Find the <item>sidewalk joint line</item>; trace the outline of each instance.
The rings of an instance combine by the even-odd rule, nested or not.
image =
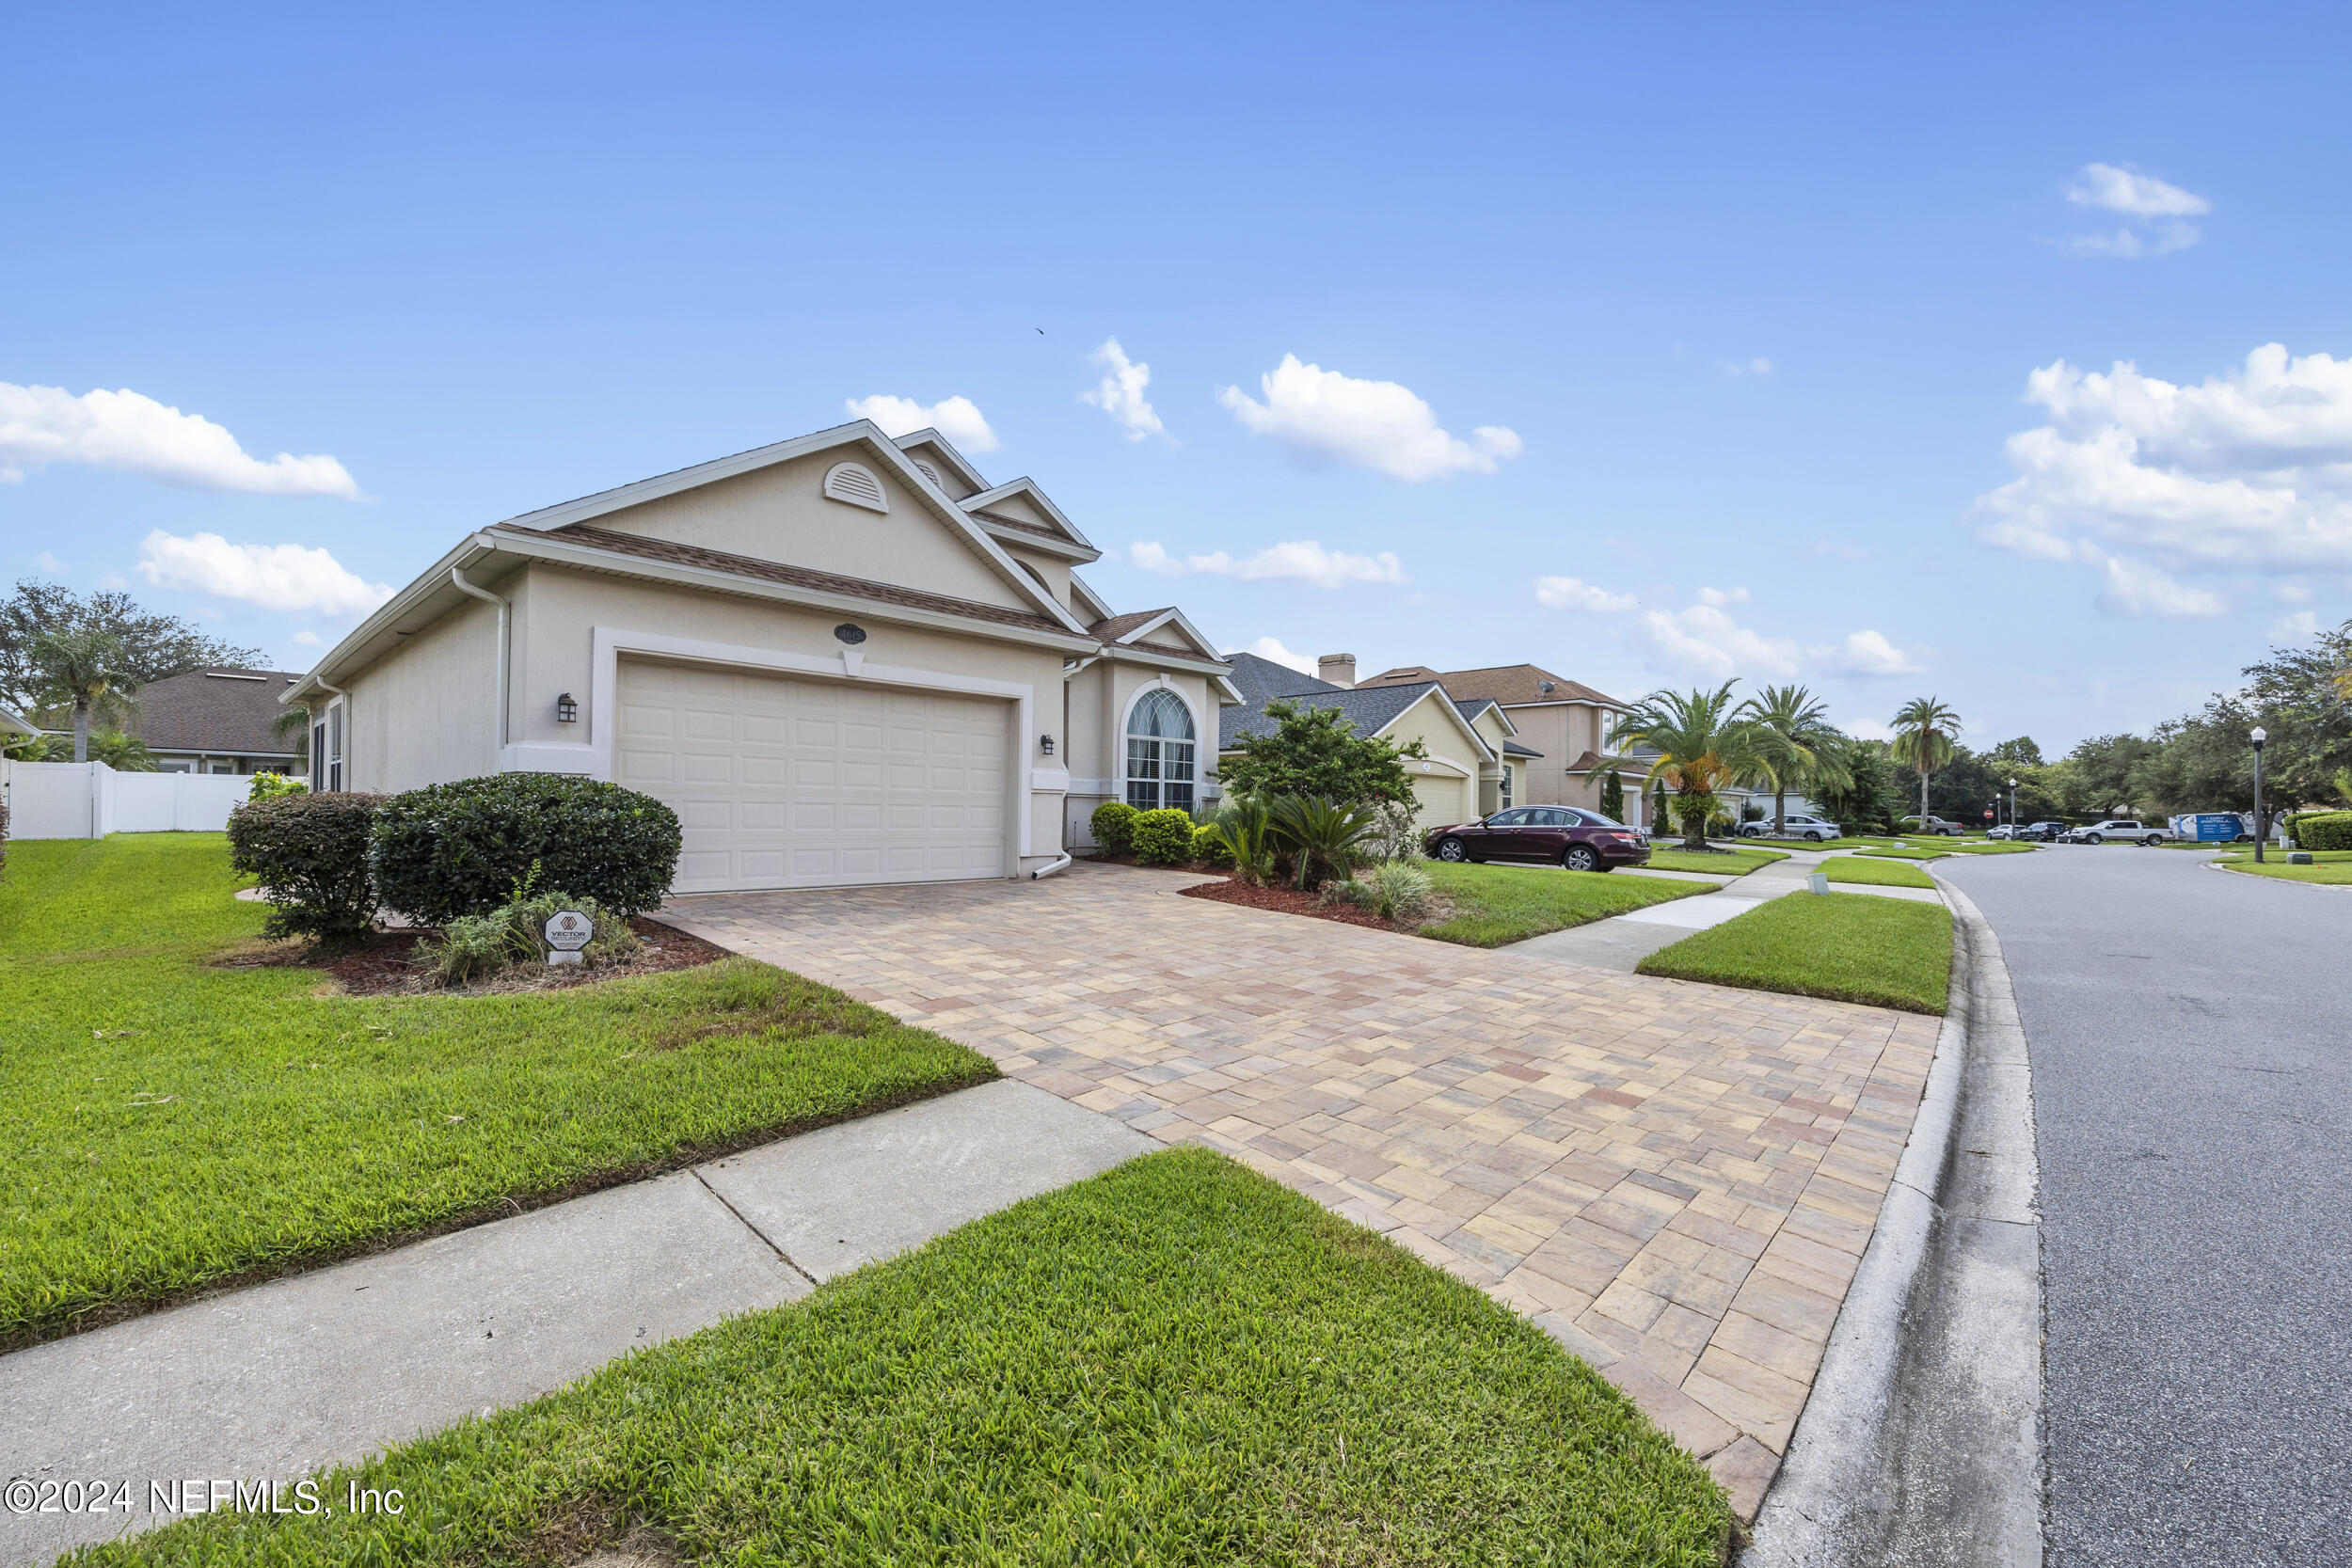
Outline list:
[[[819,1282],[754,1224],[705,1178],[700,1166],[690,1168],[697,1182],[734,1217],[772,1251],[786,1265],[815,1288]]]

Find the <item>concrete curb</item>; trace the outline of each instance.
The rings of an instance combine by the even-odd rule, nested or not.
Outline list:
[[[1760,1513],[1741,1568],[1817,1568],[1851,1564],[2038,1564],[2042,1560],[2042,1305],[2029,1070],[2008,974],[1994,931],[1963,892],[1936,878],[1956,923],[1950,1005],[1917,1116],[1779,1476]]]

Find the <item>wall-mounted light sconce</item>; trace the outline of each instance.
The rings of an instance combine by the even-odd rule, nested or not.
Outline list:
[[[1056,743],[1054,736],[1050,734],[1041,736],[1040,746],[1042,754],[1049,757],[1055,754]]]
[[[576,721],[578,718],[578,705],[572,695],[567,691],[559,696],[556,703],[556,718],[558,722],[568,724]]]

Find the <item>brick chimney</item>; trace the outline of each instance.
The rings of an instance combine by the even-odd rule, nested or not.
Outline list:
[[[1318,657],[1318,677],[1325,682],[1340,687],[1353,689],[1357,679],[1356,657],[1352,654],[1334,654]]]

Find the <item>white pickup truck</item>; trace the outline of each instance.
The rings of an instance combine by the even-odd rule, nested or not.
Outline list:
[[[2167,829],[2146,825],[2135,819],[2108,819],[2091,825],[2075,828],[2061,835],[2059,842],[2096,845],[2110,839],[2131,842],[2146,847],[2161,843],[2170,836]]]

